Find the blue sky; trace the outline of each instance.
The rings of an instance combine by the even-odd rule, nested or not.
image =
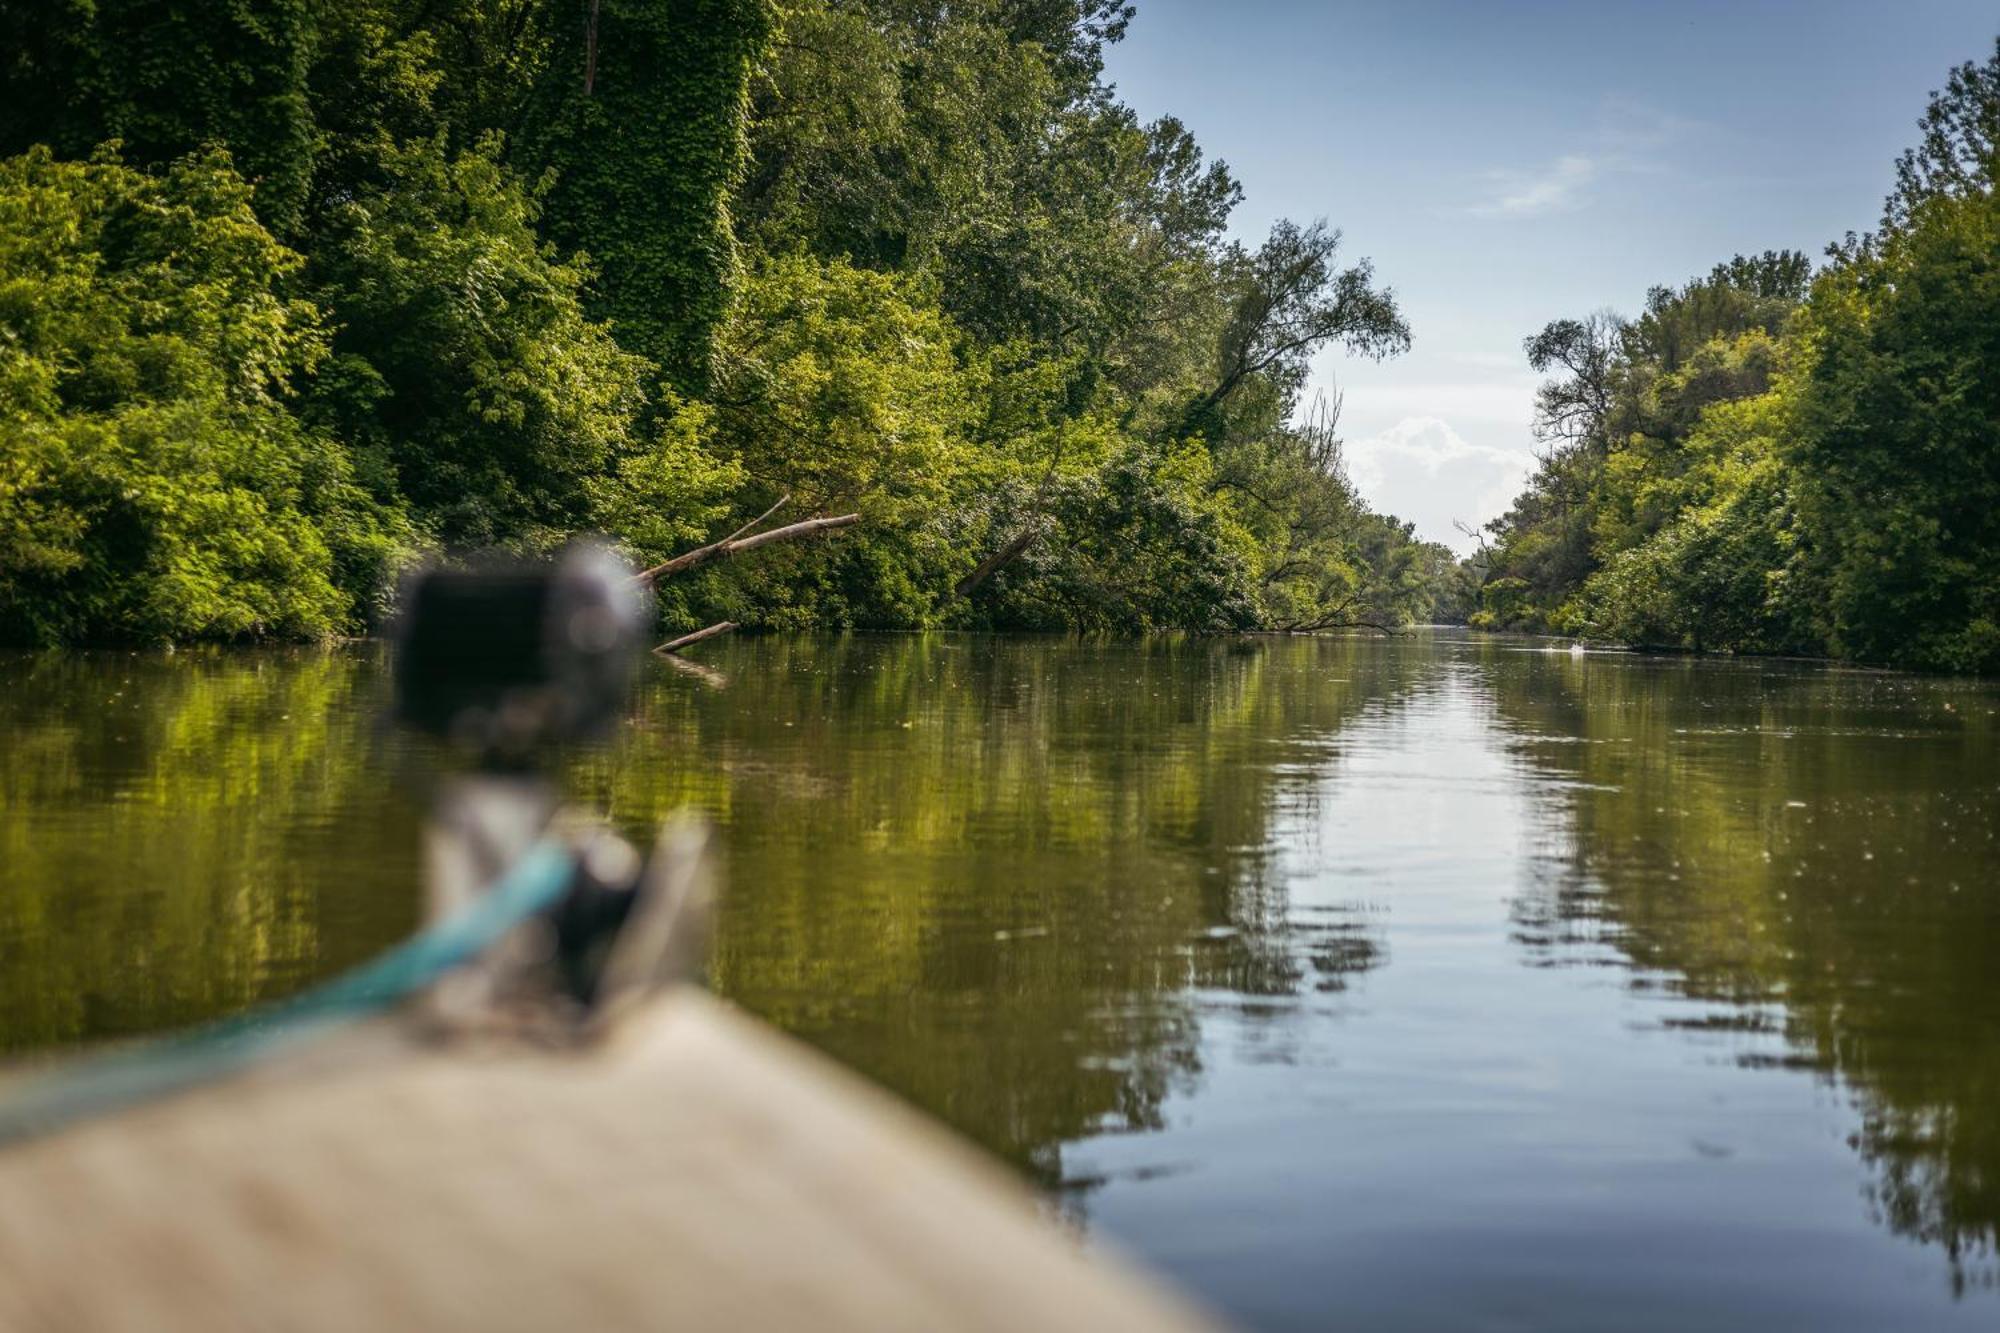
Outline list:
[[[1280,0],[1142,0],[1126,40],[1109,51],[1107,76],[1143,118],[1175,114],[1244,184],[1233,230],[1253,242],[1279,217],[1327,218],[1398,293],[1416,339],[1410,355],[1379,365],[1327,352],[1314,367],[1319,385],[1345,393],[1343,427],[1352,474],[1375,505],[1415,521],[1421,535],[1469,547],[1451,521],[1483,522],[1503,511],[1533,461],[1529,421],[1534,381],[1520,354],[1520,341],[1550,319],[1607,306],[1630,314],[1651,285],[1682,282],[1735,253],[1789,247],[1817,256],[1828,240],[1871,226],[1927,98],[1953,65],[1988,55],[2000,24],[1996,0],[1902,0],[1898,4],[1748,0],[1726,3],[1551,0],[1291,4]]]

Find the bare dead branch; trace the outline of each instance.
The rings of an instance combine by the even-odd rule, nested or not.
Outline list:
[[[680,567],[675,567],[675,561],[698,555],[715,547],[724,546],[743,537],[748,532],[761,524],[791,499],[788,491],[764,512],[716,542],[705,545],[645,571],[635,576],[635,581],[648,581],[677,572]]]
[[[1463,535],[1474,540],[1482,553],[1487,553],[1489,549],[1484,527],[1477,527],[1461,519],[1453,519],[1453,527]]]
[[[842,515],[817,517],[734,540],[728,543],[723,555],[732,555],[771,543],[814,535],[821,532],[836,530],[858,524],[862,516],[858,512]]]

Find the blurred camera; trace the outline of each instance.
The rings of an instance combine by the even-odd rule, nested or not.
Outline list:
[[[602,737],[619,715],[650,623],[650,597],[626,565],[601,544],[580,541],[550,564],[490,561],[462,569],[433,565],[410,576],[402,589],[395,658],[395,710],[399,721],[474,751],[485,764],[520,765],[551,745]]]

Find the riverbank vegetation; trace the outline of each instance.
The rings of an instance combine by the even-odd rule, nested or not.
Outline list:
[[[1958,67],[1924,113],[1921,142],[1901,157],[1878,230],[1832,245],[1822,266],[1793,251],[1737,258],[1678,288],[1656,287],[1636,320],[1604,313],[1554,322],[1526,342],[1529,363],[1549,376],[1537,400],[1537,434],[1546,447],[1539,470],[1472,563],[1480,584],[1475,624],[1582,635],[1648,646],[1820,655],[1941,670],[2000,671],[2000,193],[2000,43],[1991,59]]]
[[[1119,1],[761,0],[263,0],[222,7],[181,0],[22,5],[0,5],[0,511],[0,639],[19,642],[320,636],[362,629],[381,615],[395,568],[425,550],[549,549],[578,531],[605,531],[643,566],[724,535],[784,500],[784,518],[858,512],[851,530],[706,565],[661,589],[668,624],[1237,630],[1396,622],[1427,615],[1448,554],[1362,502],[1341,466],[1336,402],[1301,411],[1308,359],[1324,347],[1386,358],[1411,340],[1393,295],[1323,222],[1281,223],[1254,245],[1225,232],[1240,187],[1173,119],[1144,124],[1102,82],[1102,52],[1131,18]]]

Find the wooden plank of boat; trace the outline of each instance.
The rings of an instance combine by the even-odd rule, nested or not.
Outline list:
[[[0,1150],[0,1329],[17,1330],[643,1329],[999,1330],[1197,1329],[1207,1321],[1044,1216],[1019,1182],[921,1116],[823,1058],[690,986],[655,996],[605,1041],[570,1050],[423,1041],[406,1019],[380,1020],[234,1079]]]

